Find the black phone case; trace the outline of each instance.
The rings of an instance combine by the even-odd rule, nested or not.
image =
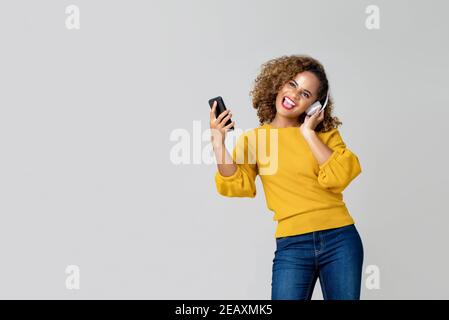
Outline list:
[[[226,111],[226,107],[223,100],[221,96],[217,96],[217,97],[210,99],[209,102],[210,108],[212,108],[214,100],[215,101],[217,101],[217,106],[215,112],[215,117],[218,118],[218,117],[222,112]],[[225,125],[228,125],[232,123],[231,119],[228,119]],[[228,129],[230,130],[234,130],[234,126],[233,126]]]

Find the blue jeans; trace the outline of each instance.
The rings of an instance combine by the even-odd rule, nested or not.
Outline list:
[[[272,300],[310,300],[317,278],[319,278],[324,300],[341,300],[345,299],[356,300],[360,299],[363,257],[363,244],[356,228],[353,224],[348,226],[303,234],[299,235],[276,238],[276,249],[273,261],[272,273],[271,294]]]

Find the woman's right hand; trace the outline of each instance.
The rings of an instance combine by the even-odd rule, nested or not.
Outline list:
[[[217,101],[214,101],[210,113],[210,119],[211,137],[211,141],[213,145],[224,145],[226,133],[234,124],[234,121],[229,124],[230,125],[225,126],[226,122],[233,116],[229,109],[223,112],[216,119],[215,112],[217,104]]]

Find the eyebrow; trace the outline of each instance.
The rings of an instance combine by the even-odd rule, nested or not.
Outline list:
[[[303,88],[305,90],[303,91],[307,91],[312,97],[313,94],[308,90]],[[297,85],[295,86],[299,86],[295,79],[292,79],[292,81]]]

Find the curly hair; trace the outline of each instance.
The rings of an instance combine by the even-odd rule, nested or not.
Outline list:
[[[252,97],[253,106],[257,111],[260,125],[273,120],[276,114],[276,108],[275,104],[277,93],[285,84],[299,73],[304,71],[308,71],[314,74],[319,80],[320,84],[317,95],[319,101],[324,102],[329,86],[328,80],[323,66],[319,61],[307,55],[293,55],[289,56],[282,56],[268,61],[262,65],[260,73],[255,80],[253,89],[249,92]],[[337,127],[343,123],[332,114],[334,104],[331,95],[329,95],[328,103],[324,113],[324,119],[317,126],[315,130],[319,132],[324,132]],[[303,123],[306,115],[305,112],[298,117],[299,123]]]

